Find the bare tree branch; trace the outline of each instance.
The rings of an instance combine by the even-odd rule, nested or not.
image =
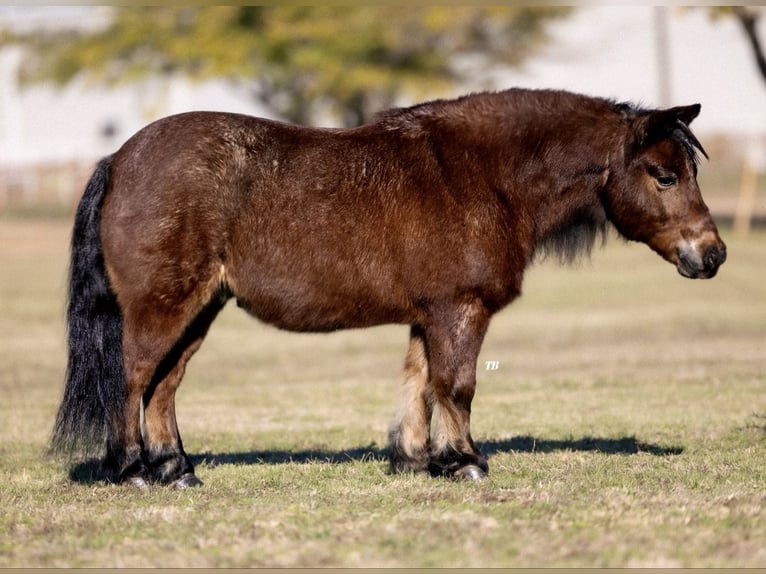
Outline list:
[[[760,13],[743,6],[738,6],[733,8],[735,16],[742,26],[744,31],[753,50],[757,65],[764,80],[766,80],[766,56],[763,45],[758,35],[756,26]]]

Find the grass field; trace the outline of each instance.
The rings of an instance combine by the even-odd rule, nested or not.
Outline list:
[[[490,458],[491,478],[478,484],[386,474],[385,433],[394,411],[408,329],[402,325],[326,335],[288,335],[258,323],[232,306],[226,308],[190,366],[178,399],[179,422],[187,449],[193,456],[204,488],[181,492],[157,486],[146,492],[69,477],[69,468],[43,455],[63,384],[65,351],[63,314],[69,228],[67,220],[0,220],[0,394],[0,567],[355,567],[624,567],[629,566],[766,567],[766,234],[762,229],[743,239],[724,232],[730,258],[713,281],[687,281],[645,247],[613,239],[582,266],[567,269],[545,262],[529,270],[522,299],[495,317],[480,357],[479,385],[473,412],[473,434]],[[485,361],[498,361],[499,369],[485,370]]]

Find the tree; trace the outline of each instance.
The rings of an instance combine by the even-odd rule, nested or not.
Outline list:
[[[764,12],[762,6],[757,10],[752,7],[738,6],[733,8],[735,15],[739,21],[747,37],[752,49],[759,70],[765,82],[766,80],[766,56],[763,43],[760,38],[756,25],[759,18]]]
[[[759,34],[758,25],[759,18],[766,13],[766,9],[762,6],[718,6],[709,8],[713,17],[728,16],[733,16],[739,23],[744,33],[751,48],[756,64],[764,82],[766,82],[766,47]]]
[[[305,124],[319,107],[330,109],[346,126],[363,121],[374,110],[391,105],[405,92],[418,96],[443,92],[480,69],[499,64],[516,66],[544,43],[546,22],[569,14],[570,8],[549,8],[461,6],[446,7],[426,6],[389,7],[373,6],[328,6],[265,6],[115,7],[112,20],[105,28],[94,32],[68,30],[46,35],[27,33],[5,39],[27,47],[21,79],[25,82],[53,81],[60,86],[82,76],[110,85],[156,76],[171,77],[180,75],[199,80],[222,77],[249,86],[255,96],[284,118]]]
[[[740,234],[747,234],[750,228],[753,214],[758,175],[757,158],[760,151],[755,139],[751,139],[749,150],[744,153],[741,183],[735,212],[733,225],[734,231]],[[709,8],[712,18],[725,17],[734,17],[739,23],[751,48],[758,69],[765,83],[766,81],[766,57],[764,44],[759,34],[757,25],[760,17],[766,13],[766,8],[759,6],[719,6]]]

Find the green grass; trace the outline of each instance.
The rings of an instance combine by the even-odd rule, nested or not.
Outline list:
[[[730,257],[713,281],[686,281],[645,247],[613,239],[587,263],[568,269],[546,262],[529,270],[522,298],[495,318],[482,350],[472,432],[490,458],[490,480],[477,484],[386,474],[385,433],[394,411],[408,328],[393,326],[327,335],[300,335],[278,332],[251,319],[232,305],[225,309],[189,368],[178,398],[178,416],[185,443],[206,486],[188,492],[153,486],[146,492],[86,480],[87,466],[71,481],[68,467],[43,455],[63,383],[65,352],[63,313],[69,229],[66,221],[12,219],[0,221],[0,397],[0,567],[356,567],[625,567],[629,566],[766,567],[766,233],[760,230],[743,239],[726,234]],[[484,361],[500,361],[499,370],[484,370]]]

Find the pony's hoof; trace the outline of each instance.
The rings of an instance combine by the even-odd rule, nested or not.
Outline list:
[[[487,473],[478,466],[474,465],[467,465],[462,467],[455,471],[454,478],[474,481],[481,481],[487,477]]]
[[[187,473],[177,479],[172,483],[172,487],[178,489],[183,489],[201,486],[205,485],[201,480],[197,478],[195,474],[191,473]]]
[[[150,488],[148,484],[144,477],[140,476],[130,476],[132,477],[127,477],[121,482],[124,484],[142,491],[146,491]]]

